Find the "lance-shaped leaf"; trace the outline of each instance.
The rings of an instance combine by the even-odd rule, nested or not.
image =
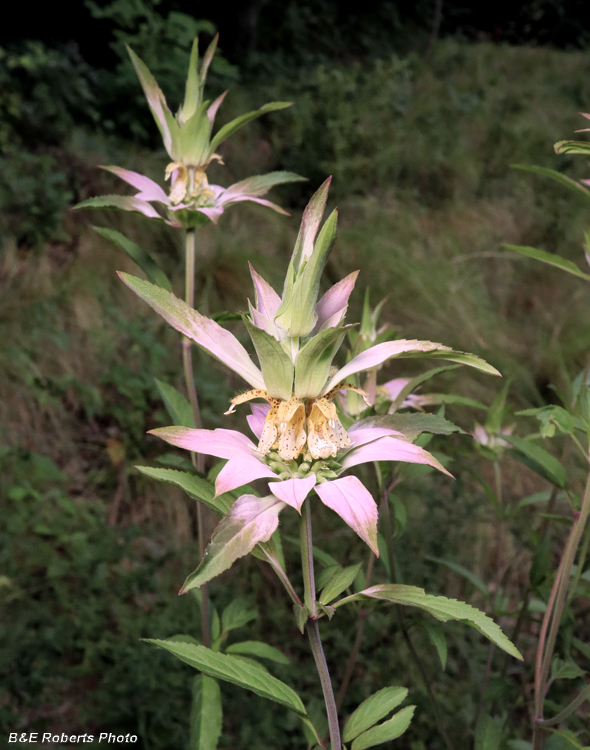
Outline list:
[[[251,661],[247,661],[239,657],[215,652],[203,646],[176,642],[168,640],[144,639],[148,642],[167,650],[181,660],[205,674],[214,678],[230,682],[270,700],[281,704],[302,715],[306,715],[306,710],[298,695],[286,684],[270,675],[265,668]]]
[[[101,166],[101,169],[112,173],[139,191],[134,197],[141,200],[148,201],[156,201],[168,206],[169,201],[168,197],[162,187],[153,180],[142,174],[116,166]]]
[[[238,654],[267,659],[281,664],[288,665],[290,661],[281,651],[265,643],[258,641],[243,641],[245,642],[235,643],[230,645],[226,648],[226,652],[232,654]]]
[[[478,630],[497,646],[516,658],[522,660],[521,654],[492,619],[477,609],[466,603],[440,596],[429,595],[421,588],[399,584],[381,584],[369,588],[336,602],[333,606],[337,608],[349,602],[368,598],[382,600],[401,605],[418,607],[428,612],[441,621],[456,620],[462,621]]]
[[[215,530],[202,562],[198,569],[187,578],[181,590],[184,593],[205,583],[229,568],[238,559],[246,555],[260,542],[268,541],[278,526],[278,514],[286,506],[273,495],[260,498],[253,495],[242,495],[234,504]]]
[[[292,337],[301,337],[309,335],[318,320],[315,311],[320,285],[320,280],[330,251],[336,236],[336,230],[338,214],[335,209],[325,222],[314,246],[311,256],[302,258],[301,266],[294,277],[289,267],[286,279],[286,288],[283,296],[283,300],[275,319],[276,323],[287,330]],[[306,249],[304,245],[302,251]]]
[[[306,342],[298,354],[295,367],[295,381],[294,392],[296,397],[303,398],[313,398],[319,395],[328,377],[331,365],[335,355],[340,347],[349,326],[339,328],[330,328],[321,332]]]
[[[343,569],[339,568],[330,578],[323,589],[319,601],[325,605],[331,602],[345,590],[350,587],[356,578],[361,567],[361,562],[359,564],[347,567]],[[375,721],[382,717],[379,716]]]
[[[99,234],[117,245],[141,268],[152,283],[169,291],[172,289],[170,282],[166,275],[148,253],[141,248],[118,231],[110,229],[93,226],[92,228]]]
[[[76,205],[74,209],[94,209],[111,208],[140,213],[150,218],[165,221],[150,203],[137,197],[117,195],[113,194],[89,198]]]
[[[154,378],[155,383],[162,398],[169,415],[174,423],[189,428],[195,429],[194,416],[191,407],[185,396],[172,386],[159,380]]]
[[[211,122],[208,116],[209,101],[204,101],[197,108],[195,112],[179,131],[179,141],[183,163],[206,167],[208,159],[208,152],[211,129]]]
[[[286,400],[290,399],[292,394],[294,371],[293,363],[279,342],[271,335],[265,331],[255,326],[244,316],[243,320],[256,350],[260,364],[265,385],[270,396]]]
[[[217,750],[217,745],[222,729],[222,716],[221,695],[219,685],[216,680],[205,674],[195,676],[193,683],[193,693],[190,720],[190,750]]]
[[[273,102],[268,103],[257,110],[246,113],[236,118],[228,123],[219,130],[212,140],[209,149],[209,155],[211,157],[220,144],[235,132],[248,123],[256,119],[262,115],[269,112],[283,109],[292,106],[293,102]]]
[[[202,478],[184,471],[140,466],[135,466],[141,473],[158,481],[164,482],[181,489],[191,497],[200,501],[221,516],[225,515],[235,500],[229,495],[223,495],[215,496],[215,492],[211,484]]]
[[[210,319],[200,314],[174,295],[148,282],[124,273],[118,272],[122,281],[144,300],[172,326],[206,350],[214,357],[244,378],[253,388],[266,389],[262,374],[252,361],[246,350],[232,334]]]
[[[542,176],[548,177],[573,190],[583,195],[588,199],[590,199],[590,191],[577,181],[553,169],[530,165],[515,164],[511,167]]]
[[[343,741],[349,742],[374,725],[404,701],[408,693],[407,687],[391,686],[379,690],[360,704],[347,721],[343,731]]]
[[[542,447],[531,441],[511,435],[502,435],[502,438],[512,445],[511,454],[520,461],[558,487],[563,488],[567,479],[567,473],[562,464]]]
[[[579,269],[574,263],[552,253],[530,247],[512,245],[504,243],[503,247],[560,269],[585,280],[590,282],[590,276]]]
[[[349,476],[332,481],[325,482],[316,486],[315,490],[324,504],[338,514],[360,537],[378,557],[377,530],[378,510],[374,499],[357,477]]]
[[[295,293],[294,288],[303,265],[313,253],[316,238],[326,205],[331,180],[330,176],[320,187],[313,196],[305,208],[295,246],[286,275],[281,304],[277,313],[276,323],[286,330],[290,330],[290,326],[292,317],[290,307]]]
[[[201,86],[199,85],[198,64],[199,60],[198,55],[198,36],[193,40],[185,88],[185,96],[182,108],[179,113],[179,120],[183,123],[190,119],[199,105],[201,100]]]
[[[497,370],[482,359],[473,354],[455,351],[441,344],[427,341],[409,340],[402,339],[378,344],[356,356],[333,376],[324,388],[322,393],[327,393],[337,384],[352,374],[370,369],[392,358],[429,358],[442,359],[468,365],[489,374],[500,375]]]
[[[146,97],[150,109],[162,136],[166,150],[173,159],[177,157],[178,138],[180,129],[178,124],[169,109],[164,96],[156,81],[143,61],[128,47],[126,47]]]
[[[502,740],[502,728],[492,717],[486,714],[482,714],[479,718],[475,729],[474,750],[499,750]]]
[[[379,725],[368,730],[356,738],[352,743],[351,750],[363,750],[395,739],[402,735],[407,729],[412,719],[416,707],[413,705],[404,708],[389,720]]]

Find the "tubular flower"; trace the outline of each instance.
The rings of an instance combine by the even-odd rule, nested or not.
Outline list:
[[[278,524],[278,513],[287,504],[298,510],[313,488],[323,503],[334,510],[377,554],[377,505],[357,477],[340,475],[358,464],[376,461],[403,461],[427,464],[448,473],[433,456],[391,428],[359,422],[346,430],[340,421],[334,400],[341,391],[353,390],[367,400],[365,392],[347,380],[351,375],[370,370],[395,357],[431,357],[467,364],[490,374],[500,374],[477,356],[456,351],[440,344],[427,341],[405,340],[383,341],[361,351],[341,368],[331,366],[349,328],[342,323],[357,274],[353,273],[333,286],[318,301],[319,279],[335,235],[336,217],[334,212],[319,231],[329,184],[328,180],[314,195],[304,213],[282,297],[251,267],[256,303],[243,318],[261,366],[255,365],[244,346],[227,330],[214,321],[202,315],[169,292],[145,281],[120,273],[122,280],[177,330],[243,378],[251,389],[232,399],[229,415],[237,405],[259,398],[268,404],[254,404],[248,420],[259,444],[232,430],[193,430],[179,426],[157,430],[153,433],[175,446],[229,460],[216,478],[215,489],[218,496],[256,479],[268,480],[270,495],[261,499],[249,494],[239,498],[222,522],[224,532],[242,521],[246,510],[259,531],[250,538],[252,545],[268,539]]]
[[[315,399],[308,399],[305,403],[295,396],[285,401],[271,397],[267,391],[256,389],[246,392],[232,399],[230,409],[225,414],[232,414],[235,406],[256,398],[262,398],[270,404],[261,434],[258,447],[260,454],[265,456],[272,450],[277,450],[280,458],[285,460],[296,459],[304,452],[314,459],[336,456],[339,450],[350,445],[350,440],[338,417],[336,407],[333,401],[336,395],[343,390],[353,390],[360,394],[368,405],[365,391],[352,384],[342,382],[326,395]],[[305,431],[307,425],[307,436]]]

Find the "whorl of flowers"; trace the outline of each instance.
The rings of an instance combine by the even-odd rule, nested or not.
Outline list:
[[[269,494],[261,499],[249,493],[237,499],[215,533],[212,543],[218,546],[231,526],[249,524],[253,525],[246,551],[242,547],[226,567],[261,541],[268,540],[278,526],[278,512],[288,504],[298,511],[312,489],[333,510],[377,553],[377,504],[357,476],[342,476],[357,464],[379,461],[402,461],[427,464],[447,473],[437,459],[396,430],[371,424],[371,420],[359,420],[346,431],[339,417],[335,397],[347,388],[366,396],[348,377],[373,368],[394,357],[432,357],[467,364],[489,373],[499,373],[480,358],[429,341],[403,340],[386,341],[367,348],[340,368],[332,365],[349,328],[343,321],[358,272],[354,272],[330,288],[319,300],[320,279],[336,234],[337,210],[332,212],[321,228],[330,181],[324,182],[306,207],[281,296],[251,267],[256,301],[242,317],[258,358],[259,367],[234,335],[187,305],[168,291],[126,274],[119,274],[124,282],[179,331],[239,375],[251,388],[233,398],[228,414],[245,401],[260,399],[263,403],[253,405],[248,421],[258,443],[237,431],[226,429],[207,430],[172,427],[154,430],[154,434],[176,446],[228,460],[215,479],[216,497],[258,479],[267,480]],[[208,580],[206,563],[184,586],[190,588]]]

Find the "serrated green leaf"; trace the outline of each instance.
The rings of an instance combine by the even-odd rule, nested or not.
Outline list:
[[[293,362],[276,339],[265,331],[254,326],[245,315],[243,321],[254,345],[260,364],[266,388],[271,396],[285,400],[290,399],[292,395],[294,371]]]
[[[231,567],[236,560],[246,555],[260,542],[268,541],[278,526],[278,514],[285,504],[272,495],[261,498],[251,495],[242,495],[232,506],[215,530],[205,553],[205,557],[196,571],[189,575],[182,587],[181,594],[200,586]]]
[[[147,253],[135,243],[116,230],[93,226],[92,229],[105,238],[113,242],[125,252],[144,272],[151,282],[169,291],[172,291],[171,283],[166,275],[148,253]]]
[[[572,262],[562,258],[552,253],[526,246],[517,246],[504,243],[503,247],[514,251],[526,256],[553,266],[558,268],[585,280],[590,280],[590,275],[584,273]]]
[[[282,704],[302,715],[306,715],[306,711],[300,698],[289,686],[270,675],[266,669],[255,663],[246,661],[239,657],[214,652],[206,647],[154,639],[144,639],[148,642],[168,651],[184,662],[213,678],[230,682],[270,700]]]
[[[190,720],[190,750],[216,750],[222,727],[222,710],[220,689],[216,680],[205,674],[195,676],[193,683],[193,691]]]
[[[402,433],[408,441],[412,442],[423,432],[448,435],[456,432],[464,434],[462,429],[445,418],[436,414],[423,413],[397,412],[399,413],[368,417],[356,423],[356,428],[367,427],[383,427],[395,430]]]
[[[565,662],[557,657],[554,657],[551,667],[551,680],[564,679],[575,679],[585,675],[586,671],[582,669],[570,659]]]
[[[158,390],[170,417],[173,421],[175,425],[181,425],[190,428],[195,428],[194,416],[190,405],[185,396],[172,386],[159,380],[154,378]]]
[[[412,705],[406,707],[396,714],[389,720],[379,725],[368,730],[355,739],[352,744],[351,750],[364,750],[379,744],[396,739],[406,731],[412,719],[416,707]]]
[[[498,750],[500,746],[502,738],[502,729],[488,714],[482,714],[477,723],[475,731],[475,741],[474,750]]]
[[[300,398],[317,396],[327,379],[334,357],[342,343],[348,326],[338,328],[331,328],[321,332],[307,341],[298,354],[295,369],[295,396]]]
[[[305,632],[305,625],[309,617],[309,613],[307,607],[294,603],[293,608],[297,625],[302,634]]]
[[[222,632],[226,633],[244,626],[245,625],[258,617],[258,611],[248,607],[247,603],[240,599],[234,599],[223,611],[221,620],[222,622]]]
[[[159,481],[167,483],[180,488],[193,498],[202,502],[221,516],[226,515],[234,500],[231,495],[225,494],[215,497],[214,487],[206,480],[189,472],[170,469],[163,469],[152,467],[136,466],[135,468],[143,474]]]
[[[521,170],[530,172],[541,176],[548,177],[558,182],[564,186],[581,194],[590,200],[590,191],[577,181],[555,170],[543,167],[515,164],[511,167]]]
[[[441,627],[436,622],[421,622],[421,627],[425,630],[432,644],[435,648],[439,657],[443,671],[445,670],[447,661],[448,651],[446,639],[445,635]]]
[[[342,567],[339,565],[334,565],[326,568],[317,575],[315,580],[316,584],[316,589],[320,591],[325,587],[328,582],[332,579],[335,574],[342,570]]]
[[[563,488],[567,478],[567,472],[560,462],[544,449],[531,441],[512,435],[503,435],[503,439],[509,443],[514,447],[509,452],[520,461],[558,487]]]
[[[425,558],[439,564],[458,574],[470,582],[485,598],[489,598],[489,592],[487,587],[482,579],[474,573],[463,566],[457,563],[440,558],[429,556]]]
[[[355,579],[361,567],[361,563],[337,571],[334,575],[328,582],[322,592],[319,600],[322,604],[327,605],[337,597],[343,591],[351,586]]]
[[[248,655],[271,660],[278,663],[287,665],[291,662],[283,653],[274,647],[259,641],[245,641],[232,644],[226,648],[226,652],[232,654],[239,654]]]
[[[347,721],[343,731],[343,740],[347,742],[352,740],[371,727],[397,707],[407,697],[408,691],[405,687],[391,686],[379,690],[360,704]]]
[[[477,609],[466,603],[440,596],[428,595],[421,588],[399,584],[380,584],[343,599],[335,603],[336,608],[350,602],[366,598],[383,600],[406,606],[416,606],[428,612],[441,621],[456,620],[462,621],[478,630],[496,645],[516,658],[522,660],[521,654],[492,619]]]

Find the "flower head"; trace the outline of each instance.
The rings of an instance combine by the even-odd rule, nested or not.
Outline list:
[[[157,430],[153,433],[178,446],[229,460],[216,479],[216,494],[227,492],[255,479],[267,479],[271,495],[263,499],[265,517],[276,519],[280,508],[268,498],[300,510],[302,502],[312,489],[377,553],[377,507],[369,492],[355,476],[340,476],[348,469],[361,463],[377,461],[407,461],[427,464],[445,471],[434,457],[393,429],[357,422],[347,431],[339,419],[335,398],[341,391],[352,390],[366,398],[365,392],[347,379],[352,375],[375,368],[389,359],[401,357],[434,357],[469,365],[489,373],[500,374],[480,358],[428,341],[404,340],[382,341],[362,350],[340,369],[332,364],[349,328],[342,323],[357,274],[353,273],[333,286],[318,301],[319,279],[335,234],[336,216],[334,212],[319,231],[330,182],[326,182],[316,193],[305,210],[282,297],[251,267],[256,303],[243,318],[261,366],[255,364],[242,344],[228,331],[209,318],[204,317],[169,292],[123,273],[120,278],[175,328],[242,377],[251,389],[233,398],[228,414],[238,405],[258,398],[267,403],[255,405],[248,421],[259,441],[257,445],[241,434],[230,430],[193,430],[179,426]],[[243,502],[252,505],[251,494]]]
[[[171,160],[164,172],[165,180],[170,182],[169,194],[157,183],[145,176],[116,166],[103,167],[140,191],[134,196],[108,195],[87,199],[75,208],[114,208],[142,213],[150,218],[162,220],[174,227],[192,228],[209,219],[216,224],[227,205],[244,201],[256,202],[281,213],[287,213],[275,204],[261,197],[278,184],[303,180],[300,176],[286,172],[275,172],[248,178],[226,188],[209,183],[206,171],[212,161],[224,162],[216,150],[225,140],[247,123],[268,112],[291,106],[292,102],[274,102],[236,118],[224,126],[213,136],[215,116],[227,93],[226,91],[214,101],[204,100],[204,89],[207,73],[217,46],[218,34],[208,47],[199,70],[198,38],[194,41],[190,58],[184,101],[174,117],[156,81],[143,61],[128,47],[128,52],[146,97],[150,109],[162,136],[164,146]],[[164,210],[158,211],[153,204],[159,205]]]

